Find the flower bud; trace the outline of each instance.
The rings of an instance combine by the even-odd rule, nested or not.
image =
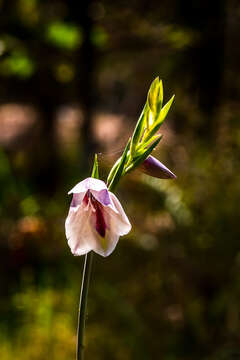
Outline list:
[[[144,173],[150,176],[163,179],[176,179],[176,175],[173,173],[164,165],[158,160],[152,156],[151,155],[140,165],[139,169]]]

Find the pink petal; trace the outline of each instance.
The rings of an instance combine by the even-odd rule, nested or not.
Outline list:
[[[97,212],[93,213],[90,219],[91,223],[91,228],[93,229],[95,241],[93,244],[93,250],[100,255],[106,257],[112,253],[116,246],[120,236],[128,233],[131,229],[131,225],[120,203],[114,194],[109,192],[111,199],[112,205],[106,206],[100,206],[101,215],[104,221],[101,220],[101,227],[98,221],[99,221]],[[101,231],[102,233],[103,236],[101,236]],[[112,204],[114,208],[113,211]]]
[[[73,198],[72,199],[71,204],[70,206],[74,208],[79,207],[77,206],[81,205],[83,199],[82,198],[81,194],[73,194]]]
[[[92,240],[91,242],[92,234],[92,230],[90,226],[90,221],[91,212],[90,210],[86,211],[84,210],[83,206],[79,206],[76,208],[70,208],[68,216],[65,223],[66,236],[71,250],[74,255],[82,255],[88,253],[92,248]]]
[[[106,184],[102,181],[98,179],[92,178],[90,177],[80,182],[72,189],[67,193],[69,194],[73,193],[75,196],[73,199],[73,204],[78,203],[76,204],[81,204],[82,201],[87,191],[90,190],[93,196],[103,205],[109,205],[110,203],[110,198],[108,190]]]
[[[107,189],[107,187],[105,183],[101,180],[89,177],[84,180],[80,182],[71,189],[68,193],[68,194],[75,193],[84,193],[88,190],[90,189],[91,190],[100,191],[106,189]]]
[[[104,257],[106,257],[110,255],[114,250],[117,244],[120,236],[114,233],[109,229],[107,229],[104,238],[97,234],[95,234],[96,237],[94,238],[95,240],[92,250],[98,254]]]
[[[80,182],[71,189],[68,193],[68,194],[75,193],[86,193],[87,190],[93,190],[98,192],[102,190],[106,190],[107,188],[106,184],[101,180],[89,177],[84,180]]]
[[[94,249],[95,252],[104,257],[106,257],[110,255],[114,250],[118,242],[119,238],[119,236],[118,235],[107,230],[105,239],[106,241],[106,246],[100,244],[102,243],[98,241],[96,244],[96,246]]]
[[[111,254],[114,249],[115,248],[119,238],[119,235],[115,233],[112,227],[112,222],[107,214],[103,210],[104,222],[106,225],[103,236],[99,235],[99,228],[96,227],[96,214],[90,207],[86,212],[84,204],[75,208],[70,208],[68,216],[65,223],[66,235],[68,240],[68,244],[71,250],[74,255],[83,255],[87,253],[92,250],[100,255],[105,257]]]
[[[99,255],[106,256],[110,255],[116,246],[119,239],[119,236],[127,234],[131,229],[131,225],[120,203],[114,194],[108,191],[105,183],[99,179],[88,178],[78,184],[68,193],[73,193],[73,197],[68,216],[65,223],[66,233],[69,245],[73,254],[78,255],[82,255],[87,253],[92,250],[99,254]],[[93,208],[85,203],[83,199],[88,189],[92,194],[97,202]]]
[[[110,204],[111,203],[109,193],[107,189],[107,188],[99,191],[98,191],[91,189],[90,190],[92,194],[98,202],[105,206]]]
[[[131,230],[131,225],[128,218],[125,213],[121,205],[121,204],[117,198],[113,193],[109,192],[112,204],[113,204],[113,208],[109,206],[105,208],[105,212],[107,212],[111,218],[112,227],[114,228],[116,233],[120,235],[120,236],[125,235]]]

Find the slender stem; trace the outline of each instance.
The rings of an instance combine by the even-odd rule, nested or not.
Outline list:
[[[77,338],[76,353],[76,360],[83,360],[84,358],[84,337],[85,323],[87,304],[87,300],[89,284],[90,277],[93,257],[93,253],[91,250],[91,252],[85,255],[85,258],[82,278],[82,282],[80,296],[79,308],[78,317]]]

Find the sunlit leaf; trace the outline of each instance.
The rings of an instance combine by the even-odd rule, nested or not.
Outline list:
[[[147,100],[150,108],[154,114],[157,113],[157,114],[160,112],[163,100],[163,88],[162,81],[161,79],[160,81],[158,76],[153,82],[150,87],[150,91],[149,89]]]
[[[161,126],[165,119],[171,106],[175,96],[174,94],[172,97],[165,105],[161,110],[160,114],[158,118],[154,124],[153,125],[153,126],[144,138],[144,142],[148,142],[157,132]]]

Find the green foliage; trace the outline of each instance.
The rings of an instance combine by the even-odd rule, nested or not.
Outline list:
[[[25,216],[30,215],[35,215],[40,210],[37,201],[33,196],[30,196],[22,200],[20,206],[22,211]]]
[[[0,66],[0,73],[5,76],[13,75],[18,77],[21,78],[27,78],[31,76],[34,73],[35,69],[35,65],[32,59],[25,52],[21,51],[13,51],[12,53],[3,60],[1,61]]]
[[[144,142],[151,141],[151,140],[156,133],[158,131],[166,117],[174,99],[175,95],[172,96],[172,97],[165,105],[158,114],[158,115],[155,116],[155,122],[154,120],[152,126],[149,127],[149,131],[146,132],[143,139],[144,139]]]
[[[54,22],[49,24],[47,29],[46,36],[47,40],[54,45],[60,48],[66,49],[69,50],[74,50],[80,46],[82,42],[82,33],[80,28],[75,25],[70,23],[58,22]]]
[[[158,114],[160,113],[163,101],[163,87],[162,80],[159,80],[158,76],[152,83],[148,93],[147,101],[150,108],[153,113],[157,113]]]

